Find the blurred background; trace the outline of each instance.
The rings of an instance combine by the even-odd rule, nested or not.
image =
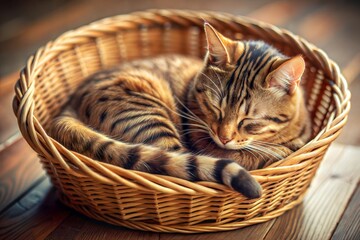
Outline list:
[[[360,117],[360,106],[356,106],[360,101],[360,16],[360,1],[342,1],[338,0],[322,1],[312,1],[308,0],[296,1],[277,0],[273,1],[267,0],[224,0],[218,1],[202,0],[180,1],[156,0],[38,0],[17,0],[7,1],[1,0],[0,15],[0,113],[2,119],[0,123],[0,148],[6,142],[19,136],[15,119],[12,114],[11,103],[14,83],[18,77],[19,70],[26,64],[26,60],[42,45],[66,31],[105,17],[153,8],[170,8],[221,11],[239,15],[244,15],[285,28],[303,37],[326,51],[330,57],[338,63],[350,85],[353,106],[350,116],[349,123],[338,141],[347,144],[360,145],[360,129],[357,125],[357,121]]]

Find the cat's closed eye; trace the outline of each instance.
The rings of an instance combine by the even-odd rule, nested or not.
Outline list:
[[[245,126],[244,127],[244,128],[247,132],[252,133],[256,132],[260,130],[264,127],[266,127],[262,124],[256,123],[250,123]]]

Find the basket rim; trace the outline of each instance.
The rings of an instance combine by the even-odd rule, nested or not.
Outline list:
[[[137,12],[105,18],[64,33],[54,40],[49,42],[28,59],[27,64],[21,72],[20,77],[15,86],[15,95],[13,103],[13,107],[21,133],[28,143],[40,156],[59,164],[69,173],[80,177],[89,176],[98,181],[109,184],[122,184],[144,191],[154,191],[171,194],[187,194],[192,195],[201,194],[214,195],[221,193],[233,194],[232,190],[225,186],[216,183],[202,182],[195,183],[173,177],[152,174],[130,170],[97,161],[75,152],[70,151],[47,135],[40,123],[34,115],[34,101],[33,97],[35,89],[36,79],[43,69],[46,62],[54,58],[61,52],[71,48],[72,46],[106,34],[131,29],[138,29],[142,27],[170,22],[184,26],[193,25],[202,26],[204,19],[214,26],[221,25],[235,31],[241,30],[257,36],[261,36],[291,44],[304,54],[311,62],[322,70],[331,83],[332,87],[336,93],[334,97],[336,108],[330,116],[327,126],[319,131],[316,137],[310,141],[306,145],[282,160],[275,163],[266,168],[251,171],[251,173],[260,183],[264,183],[270,179],[281,179],[287,177],[289,172],[311,164],[307,159],[326,150],[330,144],[336,139],[346,122],[350,107],[350,92],[346,81],[337,64],[327,56],[325,52],[309,42],[285,29],[279,28],[270,24],[244,17],[236,16],[226,13],[207,11],[199,11],[167,9],[163,10],[152,10]],[[128,179],[136,180],[136,182],[130,181]]]

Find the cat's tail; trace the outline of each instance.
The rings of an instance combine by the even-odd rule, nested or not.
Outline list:
[[[222,159],[201,155],[195,155],[191,153],[177,152],[172,152],[148,145],[138,144],[131,144],[118,141],[99,133],[76,119],[71,111],[67,111],[62,115],[54,119],[50,135],[69,149],[83,154],[97,160],[120,166],[127,169],[132,169],[155,174],[167,175],[177,177],[191,181],[210,181],[224,184],[250,198],[257,198],[261,196],[262,192],[261,185],[250,175],[248,171],[232,160],[226,159]]]

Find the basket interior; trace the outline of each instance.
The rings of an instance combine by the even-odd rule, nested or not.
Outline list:
[[[202,58],[206,52],[205,37],[202,25],[184,26],[169,23],[161,25],[140,25],[135,28],[103,34],[97,37],[86,38],[79,44],[68,43],[65,50],[58,51],[51,59],[44,64],[36,80],[36,88],[34,96],[35,108],[35,115],[45,129],[49,127],[50,120],[58,114],[71,95],[86,77],[97,71],[132,59],[149,57],[167,53],[176,53],[194,56]],[[302,81],[305,91],[308,109],[311,113],[313,124],[313,137],[327,124],[328,117],[334,109],[333,90],[323,71],[312,61],[304,55],[307,67]],[[276,47],[283,53],[290,56],[302,54],[301,50],[277,40],[264,38],[244,32],[235,32],[225,29],[220,26],[215,26],[223,34],[233,39],[245,40],[252,39],[262,40]]]

